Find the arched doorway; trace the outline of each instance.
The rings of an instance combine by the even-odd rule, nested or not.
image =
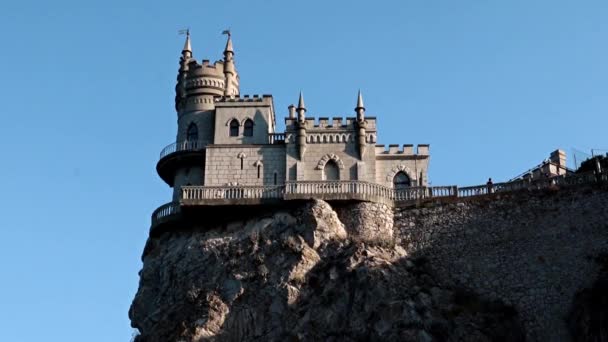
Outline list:
[[[340,179],[339,172],[339,168],[335,161],[333,160],[329,160],[325,165],[323,171],[323,176],[324,180],[329,181],[337,181]]]
[[[411,182],[410,179],[406,173],[402,171],[401,171],[397,173],[396,173],[393,179],[393,183],[395,191],[396,190],[402,190],[407,188],[411,186]]]

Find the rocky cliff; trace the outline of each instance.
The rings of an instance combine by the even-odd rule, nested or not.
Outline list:
[[[139,342],[170,341],[350,341],[371,340],[404,341],[505,341],[540,340],[547,336],[569,337],[560,324],[567,327],[566,316],[571,309],[571,323],[576,325],[575,318],[587,323],[589,310],[585,303],[572,305],[576,292],[592,285],[599,269],[589,257],[607,247],[608,192],[591,189],[589,193],[541,194],[491,199],[477,203],[427,204],[425,208],[389,208],[380,204],[360,203],[332,206],[322,201],[311,201],[238,220],[227,219],[222,223],[175,229],[149,239],[144,252],[139,288],[129,312],[132,324],[140,333],[135,340]],[[553,264],[561,252],[572,259],[572,268],[561,262]],[[571,220],[555,229],[555,215],[565,215]],[[543,312],[543,304],[548,308],[549,319],[535,318],[536,312]],[[547,327],[557,330],[559,335],[542,335]],[[512,273],[520,266],[520,288]],[[567,303],[564,310],[555,310],[555,303]],[[554,300],[555,290],[564,295],[564,300]],[[542,255],[529,254],[535,244]],[[534,287],[530,285],[540,274],[544,275]],[[554,234],[545,244],[542,238]],[[536,299],[548,296],[547,303]],[[560,275],[555,283],[554,274]]]

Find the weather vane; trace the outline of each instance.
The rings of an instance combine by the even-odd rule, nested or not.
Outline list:
[[[185,28],[187,29],[182,29],[178,30],[178,34],[181,35],[189,35],[189,28]]]
[[[222,31],[222,34],[229,35],[227,36],[231,37],[231,33],[230,28],[227,29]]]

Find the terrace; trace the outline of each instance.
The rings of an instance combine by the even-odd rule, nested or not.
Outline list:
[[[467,198],[526,190],[538,190],[559,187],[567,187],[598,182],[603,183],[608,183],[608,171],[598,175],[591,172],[534,181],[524,180],[464,187],[450,186],[420,187],[412,187],[401,189],[395,189],[373,183],[361,181],[306,181],[288,182],[283,185],[263,186],[185,186],[181,188],[181,196],[179,202],[170,202],[158,208],[152,215],[152,228],[180,217],[183,209],[187,208],[240,205],[241,206],[270,205],[292,200],[320,199],[332,202],[339,201],[365,201],[385,204],[391,206],[396,206],[424,200],[455,198]]]

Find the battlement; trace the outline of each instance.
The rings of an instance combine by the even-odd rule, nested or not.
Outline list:
[[[215,76],[219,77],[224,78],[224,62],[220,60],[215,62],[212,65],[209,60],[204,60],[200,63],[193,59],[188,64],[189,69],[188,72],[189,76],[193,77],[200,76]]]
[[[329,131],[342,130],[352,130],[356,129],[356,117],[331,117],[333,118],[325,117],[309,117],[305,118],[307,130],[317,132],[325,130]],[[367,124],[366,129],[368,131],[376,131],[376,117],[366,117]],[[297,119],[287,117],[285,118],[286,130],[295,129],[295,126]]]
[[[221,97],[216,99],[216,103],[220,105],[223,103],[231,103],[229,104],[238,103],[260,103],[271,104],[273,99],[272,95],[266,94],[258,95],[257,93],[252,95],[241,95],[227,96]]]
[[[389,144],[387,150],[384,144],[375,145],[376,156],[384,156],[397,155],[401,156],[405,155],[412,156],[416,155],[419,156],[429,156],[429,144],[421,144],[417,145],[416,153],[414,150],[414,144],[403,144],[401,150],[398,144]]]
[[[257,94],[253,95],[241,95],[227,96],[217,97],[215,100],[215,108],[246,107],[270,107],[273,114],[273,122],[274,120],[274,109],[273,96],[266,94],[260,95]]]

